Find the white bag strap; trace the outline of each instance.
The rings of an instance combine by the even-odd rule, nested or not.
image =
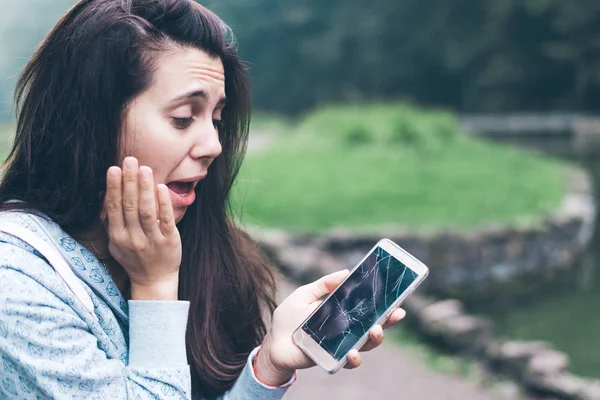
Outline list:
[[[27,243],[42,254],[57,273],[69,287],[73,293],[91,314],[96,320],[97,317],[94,311],[94,306],[90,296],[83,287],[80,281],[70,267],[63,255],[56,247],[49,244],[36,234],[26,228],[14,223],[4,223],[0,225],[0,231],[20,239]]]

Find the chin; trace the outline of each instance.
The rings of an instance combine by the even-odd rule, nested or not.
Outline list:
[[[175,223],[178,224],[183,218],[185,214],[187,209],[183,208],[185,209],[174,209],[174,215]]]

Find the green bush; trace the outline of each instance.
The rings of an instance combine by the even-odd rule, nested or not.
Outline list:
[[[370,144],[388,148],[405,148],[424,153],[437,153],[455,141],[464,134],[456,118],[447,112],[439,111],[425,111],[403,104],[386,105],[382,104],[373,104],[361,106],[331,106],[320,109],[306,116],[299,125],[298,132],[302,135],[316,136],[320,139],[328,140],[341,145],[353,146]]]
[[[366,126],[358,125],[354,125],[356,126],[351,126],[344,130],[344,135],[343,140],[346,144],[351,145],[358,145],[371,143],[373,140],[373,136]]]

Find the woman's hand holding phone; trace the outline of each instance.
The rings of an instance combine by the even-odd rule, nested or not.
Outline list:
[[[256,361],[256,371],[258,379],[265,383],[272,385],[279,385],[285,383],[293,374],[295,370],[309,368],[316,364],[293,342],[292,334],[298,327],[320,304],[320,298],[332,292],[349,274],[348,269],[327,275],[312,283],[300,287],[284,300],[274,312],[271,326],[266,336]],[[383,328],[377,324],[369,331],[369,339],[360,351],[367,351],[377,347],[383,342],[383,329],[395,324],[405,316],[405,310],[397,309],[391,314]],[[355,349],[348,353],[348,361],[345,368],[356,368],[362,363],[360,355]]]
[[[123,169],[115,166],[109,168],[107,175],[107,189],[105,203],[105,211],[108,224],[109,252],[125,270],[131,282],[131,297],[135,300],[177,300],[179,273],[182,255],[182,248],[180,236],[177,230],[168,189],[165,185],[155,186],[152,169],[145,166],[139,167],[137,159],[128,156],[123,163]]]

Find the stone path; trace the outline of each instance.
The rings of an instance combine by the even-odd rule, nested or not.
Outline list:
[[[289,400],[319,399],[370,400],[384,399],[415,400],[482,400],[499,399],[486,390],[458,377],[437,373],[428,369],[404,350],[389,344],[363,355],[363,365],[356,370],[343,370],[332,376],[327,375],[324,371],[313,369],[299,372],[297,381],[289,391],[285,398]]]
[[[433,371],[407,349],[385,342],[381,347],[371,352],[363,354],[363,364],[357,370],[343,370],[331,376],[317,367],[299,372],[297,381],[285,396],[285,400],[393,400],[525,400],[516,391],[513,385],[485,388],[460,376],[451,375]],[[295,289],[295,285],[280,277],[278,301],[280,301]]]

